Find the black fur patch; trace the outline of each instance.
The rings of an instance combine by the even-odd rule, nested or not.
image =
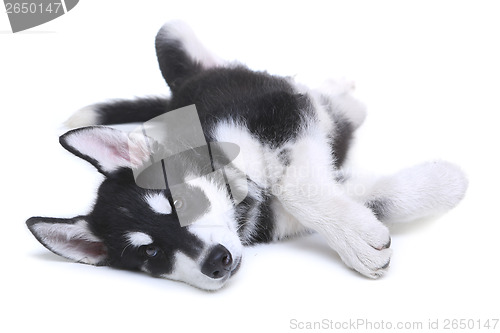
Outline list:
[[[332,155],[333,153],[335,167],[338,168],[342,166],[346,158],[348,150],[350,146],[353,136],[354,131],[351,123],[344,119],[339,116],[334,116],[335,127],[335,131],[334,136],[332,142]]]
[[[380,220],[382,220],[386,218],[388,218],[389,211],[389,207],[391,204],[389,200],[374,199],[365,203],[365,206],[371,209],[376,217]]]
[[[251,133],[273,148],[277,147],[288,141],[293,141],[300,133],[302,128],[305,124],[305,119],[314,118],[311,102],[307,96],[294,93],[293,87],[283,78],[275,77],[263,72],[255,72],[243,67],[221,68],[203,71],[186,80],[182,86],[178,88],[171,101],[170,108],[175,109],[190,105],[195,104],[207,138],[212,142],[211,131],[221,120],[228,119],[245,124]]]
[[[247,197],[241,202],[236,207],[238,227],[238,232],[240,237],[245,245],[251,245],[259,243],[267,243],[273,241],[274,227],[274,215],[271,208],[271,204],[272,196],[264,189],[259,187],[249,179],[247,181],[251,184],[253,189],[258,189],[259,193],[248,193]]]
[[[278,157],[281,162],[284,166],[289,166],[291,163],[291,158],[289,149],[283,149],[278,155]]]
[[[349,179],[349,175],[348,175],[344,172],[341,170],[336,172],[335,171],[334,178],[335,176],[335,181],[341,184],[345,182],[345,181]]]
[[[267,243],[273,241],[274,225],[274,216],[273,212],[271,208],[271,202],[272,198],[270,195],[266,195],[263,201],[259,203],[259,214],[257,218],[255,229],[256,231],[253,236],[253,243]]]
[[[167,36],[160,31],[156,39],[156,50],[158,61],[162,75],[172,91],[175,92],[183,83],[186,79],[194,75],[202,70],[201,65],[193,61],[189,55],[185,51],[180,41],[172,39]]]
[[[176,214],[157,214],[150,209],[146,201],[141,199],[149,193],[162,193],[169,199],[169,191],[158,191],[146,190],[135,185],[131,170],[121,169],[105,180],[99,189],[97,201],[92,212],[88,217],[89,226],[95,235],[102,240],[108,248],[108,264],[114,267],[133,270],[139,270],[146,262],[146,267],[154,276],[169,273],[173,270],[175,252],[180,251],[195,260],[200,254],[203,248],[203,242],[197,237],[189,232],[187,228],[181,227]],[[153,258],[146,257],[143,249],[128,245],[125,234],[136,231],[143,232],[153,237],[153,245],[159,249],[159,254]]]
[[[252,210],[257,209],[258,202],[255,198],[250,195],[248,195],[245,199],[236,206],[236,210],[237,214],[236,215],[238,226],[238,233],[240,238],[244,243],[246,245],[250,245],[252,241],[251,239],[247,239],[248,231],[248,225],[249,219],[251,215]]]

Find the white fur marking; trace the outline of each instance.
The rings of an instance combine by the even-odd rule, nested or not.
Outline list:
[[[173,272],[169,274],[162,275],[163,278],[184,282],[193,286],[206,290],[216,290],[221,288],[227,280],[228,277],[221,279],[212,279],[202,273],[200,269],[200,263],[192,259],[181,252],[177,252],[175,255],[175,267]]]
[[[233,205],[225,188],[222,188],[205,177],[202,177],[188,181],[189,185],[200,188],[211,201],[210,210],[196,221],[187,227],[189,231],[197,236],[209,246],[220,244],[228,249],[234,258],[241,257],[243,249],[237,233],[237,225],[234,213]]]
[[[240,153],[237,158],[232,161],[232,165],[246,174],[250,179],[261,187],[267,187],[279,178],[283,172],[283,168],[282,164],[279,160],[277,151],[267,148],[255,137],[251,135],[248,129],[241,125],[231,121],[221,122],[214,130],[213,134],[217,141],[222,142],[230,142],[236,144],[240,147]]]
[[[144,198],[145,200],[153,211],[158,214],[171,214],[172,212],[172,208],[167,198],[161,193],[155,193],[153,194],[147,194]]]
[[[130,232],[126,234],[126,237],[130,245],[132,245],[138,247],[146,245],[153,243],[153,239],[149,235],[142,232]]]

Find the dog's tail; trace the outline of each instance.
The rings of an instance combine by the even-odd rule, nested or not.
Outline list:
[[[359,177],[354,175],[347,176],[343,184],[349,194],[371,209],[380,221],[387,223],[407,222],[436,215],[441,214],[454,207],[464,198],[468,185],[468,181],[462,170],[457,166],[451,163],[442,161],[429,162],[403,170],[393,175],[381,177],[377,179]]]
[[[124,99],[108,101],[87,106],[75,112],[63,125],[67,128],[75,128],[96,125],[106,125],[121,124],[145,122],[170,110],[169,106],[171,101],[166,97],[141,97],[143,98],[132,99],[128,100]]]

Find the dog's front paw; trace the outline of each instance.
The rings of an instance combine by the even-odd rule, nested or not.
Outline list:
[[[349,229],[345,230],[342,236],[336,239],[336,243],[334,247],[346,265],[360,273],[368,277],[376,279],[384,275],[389,266],[392,253],[390,248],[391,240],[388,228],[373,217],[369,222],[353,226],[349,225]]]

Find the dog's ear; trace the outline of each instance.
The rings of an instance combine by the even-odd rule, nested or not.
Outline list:
[[[121,168],[132,168],[141,166],[150,156],[149,145],[145,136],[134,134],[129,134],[109,127],[93,126],[91,127],[84,127],[69,131],[60,137],[60,142],[63,147],[72,153],[84,159],[92,164],[102,173],[107,176]]]
[[[108,252],[106,245],[89,229],[89,225],[85,216],[80,216],[70,219],[35,217],[28,219],[26,223],[29,229],[38,241],[51,251],[66,258],[77,262],[95,265],[105,265]]]

